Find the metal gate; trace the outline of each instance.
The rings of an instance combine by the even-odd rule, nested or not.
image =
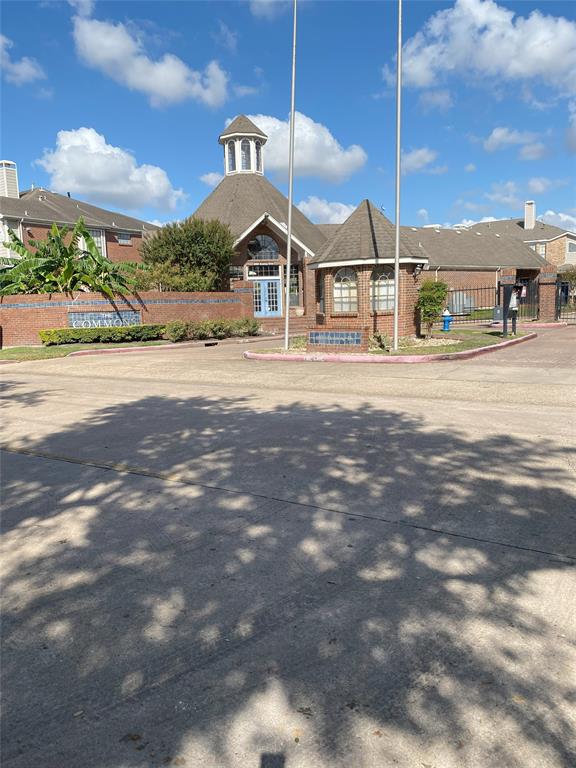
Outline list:
[[[562,280],[560,275],[557,283],[556,302],[556,318],[561,321],[571,323],[576,323],[576,289],[572,288],[568,282]]]

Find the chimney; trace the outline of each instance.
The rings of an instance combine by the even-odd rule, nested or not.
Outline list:
[[[524,230],[533,230],[535,227],[536,216],[535,207],[535,201],[526,201],[524,207]]]
[[[17,167],[14,162],[5,160],[0,160],[0,196],[19,199],[19,190],[17,172]]]

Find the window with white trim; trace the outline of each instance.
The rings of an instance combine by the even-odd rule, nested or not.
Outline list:
[[[132,246],[132,236],[130,233],[122,232],[117,232],[116,237],[118,244],[126,246]]]
[[[235,142],[231,140],[227,143],[228,160],[228,172],[236,172],[236,161],[235,146]]]
[[[241,143],[241,170],[251,170],[250,143],[247,139],[243,139]]]
[[[280,256],[278,243],[270,236],[268,235],[257,235],[253,240],[248,243],[248,254],[250,258],[261,260],[277,260]]]
[[[386,311],[394,309],[394,270],[388,267],[374,269],[371,275],[370,282],[370,306],[373,311]]]
[[[262,161],[261,142],[256,140],[255,144],[256,166],[256,170],[261,173],[262,170]]]
[[[335,313],[353,313],[358,311],[357,277],[355,270],[348,268],[340,268],[334,277],[333,296],[333,308]]]
[[[88,232],[92,238],[100,254],[106,256],[105,245],[105,241],[104,234],[103,230],[99,229],[87,229]],[[86,248],[86,244],[82,241],[80,247],[84,249]]]

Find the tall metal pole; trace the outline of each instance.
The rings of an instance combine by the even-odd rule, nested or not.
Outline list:
[[[393,350],[398,350],[398,337],[400,290],[400,266],[399,262],[400,256],[400,191],[401,169],[401,98],[402,76],[402,0],[398,0],[398,32],[397,55],[396,102],[396,190],[395,219],[395,259],[394,282],[394,303],[393,326]]]
[[[297,21],[297,0],[293,0],[293,35],[292,58],[291,104],[290,109],[289,146],[289,181],[288,204],[287,235],[286,274],[285,299],[285,328],[284,347],[287,351],[289,347],[289,325],[290,303],[290,283],[291,261],[292,237],[293,180],[294,162],[294,141],[295,119],[295,86],[296,64],[296,43]]]

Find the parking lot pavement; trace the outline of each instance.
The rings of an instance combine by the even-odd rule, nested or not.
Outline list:
[[[236,346],[27,363],[3,367],[4,479],[3,765],[13,768],[122,768],[185,765],[212,768],[333,768],[427,765],[438,768],[563,767],[575,764],[576,648],[575,614],[576,506],[573,397],[575,329],[542,333],[536,341],[465,363],[389,367],[249,363]]]

